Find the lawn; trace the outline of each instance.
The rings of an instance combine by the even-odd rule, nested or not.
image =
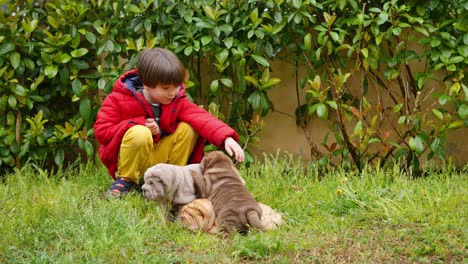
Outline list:
[[[411,179],[397,169],[389,170],[368,167],[361,173],[336,170],[323,174],[313,165],[306,166],[288,155],[267,156],[263,162],[257,161],[248,168],[240,168],[241,174],[256,199],[282,213],[284,224],[277,229],[265,232],[255,230],[245,235],[235,233],[223,236],[189,231],[176,222],[168,222],[156,203],[144,199],[137,191],[122,199],[106,200],[103,194],[112,181],[102,165],[78,164],[60,173],[49,173],[30,163],[5,177],[0,184],[0,262],[5,263],[357,263],[465,263],[468,256],[467,211],[467,170],[447,169],[443,172],[433,172],[423,177]]]

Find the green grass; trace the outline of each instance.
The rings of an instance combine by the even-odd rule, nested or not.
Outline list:
[[[266,232],[254,231],[246,235],[232,234],[226,237],[188,231],[175,222],[166,221],[165,217],[155,202],[146,201],[138,192],[119,200],[107,200],[102,196],[111,182],[104,167],[89,165],[78,165],[62,173],[50,173],[30,164],[12,174],[7,175],[4,182],[0,183],[0,262],[7,263],[312,263],[465,263],[468,256],[467,217],[467,173],[453,170],[431,174],[425,178],[412,179],[400,174],[398,170],[384,171],[374,168],[368,168],[362,173],[348,173],[338,170],[322,175],[312,166],[307,167],[287,155],[267,157],[262,163],[256,162],[248,169],[242,168],[241,173],[257,200],[270,206],[283,214],[284,224],[278,229]]]

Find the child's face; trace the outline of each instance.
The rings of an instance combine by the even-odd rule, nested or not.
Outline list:
[[[144,88],[146,92],[146,99],[152,103],[159,103],[165,105],[169,104],[175,97],[179,92],[179,87],[178,85],[168,84],[159,84],[151,88],[145,85],[144,84]]]

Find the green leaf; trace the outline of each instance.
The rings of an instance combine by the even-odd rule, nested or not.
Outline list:
[[[400,27],[396,27],[392,29],[392,31],[393,35],[397,36],[401,35],[402,30],[401,29]]]
[[[55,65],[49,65],[45,67],[44,73],[47,77],[52,78],[56,76],[58,72],[58,67]]]
[[[254,111],[255,112],[259,112],[259,111],[261,107],[261,96],[259,92],[254,92],[248,97],[247,101],[251,104]]]
[[[93,144],[89,141],[85,141],[84,146],[86,152],[88,157],[91,157],[92,156],[94,152],[94,148]]]
[[[262,90],[266,90],[266,89],[271,87],[281,82],[282,81],[278,78],[270,78],[268,81],[261,85],[262,89]]]
[[[330,31],[330,35],[332,39],[336,42],[339,42],[339,37],[338,33],[334,32],[335,31]]]
[[[216,93],[218,89],[219,85],[219,81],[217,80],[213,80],[210,85],[210,90],[212,93]]]
[[[364,58],[368,58],[368,49],[367,48],[363,48],[362,50],[361,48],[361,53],[363,54]]]
[[[424,145],[421,137],[419,135],[415,137],[411,137],[409,140],[409,144],[410,148],[414,151],[419,155],[423,153],[424,149]]]
[[[99,78],[97,85],[98,83],[98,89],[103,91],[104,89],[105,91],[106,84],[109,82],[105,79],[107,78],[100,77],[102,78]]]
[[[377,18],[377,24],[380,25],[384,24],[386,21],[387,23],[387,21],[389,17],[388,13],[384,12],[381,12]]]
[[[62,149],[58,149],[58,150],[55,155],[54,157],[54,161],[56,165],[61,166],[63,165],[65,154],[64,155],[64,150]]]
[[[190,56],[193,50],[193,47],[191,46],[187,46],[184,50],[184,55],[189,56]]]
[[[336,102],[334,101],[326,101],[326,102],[329,106],[335,110],[338,110],[338,106]]]
[[[207,45],[212,41],[212,37],[210,36],[204,36],[201,38],[201,42],[203,46]]]
[[[435,38],[431,40],[430,43],[431,47],[434,47],[432,48],[439,46],[441,43],[442,42],[438,39]]]
[[[429,32],[424,28],[420,26],[415,26],[414,29],[422,34],[427,37],[429,36]]]
[[[91,103],[89,99],[90,98],[85,98],[81,100],[79,108],[79,112],[81,117],[86,121],[90,120],[91,116]]]
[[[400,111],[403,106],[403,104],[401,103],[398,104],[393,107],[393,112],[395,113]]]
[[[258,17],[258,8],[255,8],[250,14],[250,16],[249,16],[252,22],[255,23],[257,21]]]
[[[13,92],[19,96],[23,97],[26,96],[26,89],[22,86],[19,84],[15,84],[17,85],[14,85],[11,89]]]
[[[458,121],[451,122],[448,126],[449,129],[453,129],[461,127],[466,123],[462,120],[456,120]]]
[[[317,108],[317,116],[322,119],[326,120],[328,116],[328,110],[325,104],[321,103],[318,103]]]
[[[97,39],[95,34],[91,32],[87,31],[85,36],[88,41],[92,44],[95,44],[96,43],[96,39]]]
[[[255,87],[259,87],[259,83],[258,80],[251,76],[244,76],[244,79],[249,82],[253,84]]]
[[[454,56],[456,57],[452,57],[449,59],[449,63],[454,64],[458,63],[463,61],[465,59],[461,56]]]
[[[59,64],[64,64],[70,61],[72,57],[70,55],[66,54],[59,54],[55,56],[54,57],[54,62],[58,63]]]
[[[467,104],[464,104],[460,105],[460,106],[458,110],[458,114],[459,114],[461,119],[467,119],[468,117],[468,106]]]
[[[35,64],[32,60],[28,58],[24,58],[23,61],[26,67],[30,70],[36,69],[35,68]]]
[[[59,26],[59,24],[56,19],[52,16],[47,16],[47,20],[49,25],[50,25],[55,29],[57,29]]]
[[[214,28],[214,25],[206,22],[200,21],[202,22],[198,22],[197,21],[196,26],[202,28],[210,29]]]
[[[312,104],[314,105],[309,105],[308,110],[308,114],[311,115],[318,110],[317,109],[317,108],[319,104]]]
[[[78,69],[89,69],[89,65],[86,61],[73,59],[71,63],[73,67],[77,68]]]
[[[251,57],[258,63],[266,67],[269,67],[269,63],[268,62],[264,57],[254,54],[252,54]]]
[[[204,4],[203,9],[206,15],[210,18],[214,20],[216,20],[215,11],[210,6],[206,5],[205,6]]]
[[[20,54],[18,52],[14,52],[10,54],[10,62],[13,68],[13,69],[17,69],[20,63]]]
[[[362,133],[363,128],[361,120],[359,120],[356,124],[354,128],[354,134],[357,135],[361,135]]]
[[[220,52],[216,53],[216,57],[218,62],[219,62],[219,64],[223,65],[226,61],[228,57],[229,53],[230,52],[226,49],[224,49]]]
[[[126,8],[127,10],[136,14],[138,14],[142,12],[142,10],[137,6],[133,4],[130,4],[126,6]]]
[[[11,108],[16,109],[17,105],[17,101],[16,97],[13,96],[13,95],[9,95],[11,96],[8,96],[8,104]]]
[[[393,68],[387,68],[384,72],[385,77],[389,80],[391,80],[397,78],[399,75],[400,74],[399,71]]]
[[[6,43],[5,43],[1,45],[0,46],[0,55],[3,55],[13,50],[15,50],[15,45],[13,43],[9,42],[8,42]]]
[[[438,152],[438,151],[440,144],[440,140],[439,138],[435,138],[431,144],[430,146],[430,150],[433,152]]]
[[[406,120],[406,116],[400,116],[397,123],[399,125],[403,125],[404,124]]]
[[[231,79],[227,78],[223,78],[219,80],[224,84],[222,85],[225,85],[227,87],[231,88],[233,87],[233,83]]]
[[[443,115],[441,111],[437,109],[432,109],[433,114],[440,120],[443,120]]]
[[[226,46],[228,49],[232,47],[233,43],[233,38],[231,37],[227,38],[224,40],[225,47]]]
[[[440,105],[444,105],[448,102],[450,101],[451,97],[447,95],[441,95],[438,100],[438,101]]]
[[[320,89],[321,85],[321,79],[319,75],[316,75],[314,78],[314,80],[308,80],[309,85],[311,86],[313,90],[318,91]]]
[[[82,86],[81,82],[77,79],[74,79],[72,82],[72,90],[74,94],[75,95],[80,97],[82,94]]]
[[[88,53],[89,50],[86,48],[81,48],[74,50],[71,52],[71,56],[74,58],[78,58],[83,56]]]
[[[450,71],[456,71],[457,69],[457,68],[454,64],[450,64],[452,65],[447,66],[447,70]]]
[[[30,21],[28,20],[24,20],[21,22],[23,27],[25,31],[25,32],[30,33],[34,31],[34,30],[37,26],[39,21],[36,19],[34,19]]]
[[[312,46],[312,35],[309,33],[307,33],[304,37],[304,46],[306,51],[310,51]]]

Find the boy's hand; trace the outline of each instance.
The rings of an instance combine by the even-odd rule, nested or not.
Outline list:
[[[232,137],[229,137],[225,140],[224,145],[225,149],[227,153],[231,156],[234,154],[235,159],[239,162],[243,162],[244,160],[244,152],[242,148]]]
[[[145,121],[145,126],[149,128],[151,131],[152,135],[158,135],[160,133],[158,124],[156,122],[153,118],[147,118]]]

